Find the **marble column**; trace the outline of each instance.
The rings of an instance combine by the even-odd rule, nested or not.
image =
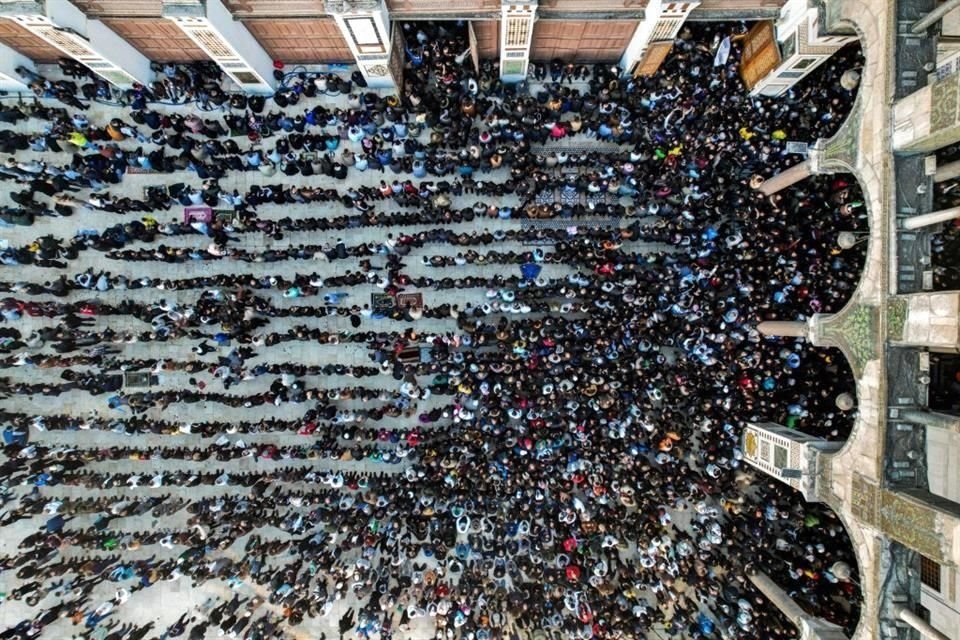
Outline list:
[[[898,411],[898,418],[911,423],[927,427],[947,430],[954,432],[960,432],[960,417],[943,414],[918,408],[900,408]]]
[[[901,222],[901,227],[906,230],[913,230],[953,220],[960,217],[960,207],[953,207],[903,219]]]
[[[897,610],[897,617],[915,630],[919,632],[922,637],[931,640],[952,640],[948,636],[935,628],[907,608],[901,607]]]
[[[938,166],[934,175],[934,182],[942,182],[960,177],[960,161],[953,161],[942,166]]]
[[[764,573],[761,572],[748,577],[754,586],[795,625],[801,632],[801,640],[847,640],[840,627],[818,618],[809,615],[778,585]]]
[[[402,86],[402,73],[405,54],[403,47],[402,36],[393,34],[396,27],[392,27],[387,6],[383,0],[326,0],[325,7],[327,13],[333,17],[354,57],[358,67],[369,87],[379,88],[398,89]]]
[[[500,27],[500,77],[503,82],[512,83],[523,81],[527,75],[537,9],[537,0],[502,0]]]
[[[269,95],[273,93],[277,83],[273,76],[273,61],[260,44],[241,22],[236,20],[220,0],[163,0],[162,15],[175,24],[200,48],[246,93]]]
[[[766,195],[772,195],[809,177],[813,174],[813,163],[808,159],[788,169],[777,174],[766,180],[757,187],[758,191]]]
[[[28,31],[62,52],[65,56],[85,65],[105,80],[121,88],[128,88],[138,83],[147,85],[153,77],[149,60],[125,40],[107,27],[100,20],[90,19],[71,3],[64,0],[43,3],[30,0],[22,0],[14,3],[0,3],[0,15],[15,22]]]
[[[916,35],[924,34],[928,29],[943,19],[946,15],[960,7],[960,0],[946,0],[937,6],[931,11],[911,26],[911,32]]]
[[[757,328],[759,332],[766,336],[797,337],[807,338],[809,334],[808,326],[806,322],[798,321],[765,321],[758,324]]]

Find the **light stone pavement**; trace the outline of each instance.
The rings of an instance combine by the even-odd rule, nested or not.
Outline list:
[[[358,259],[240,263],[222,260],[174,264],[109,260],[89,249],[63,271],[70,277],[91,268],[135,278],[172,279],[224,273],[249,273],[257,276],[309,274],[327,278],[358,267]],[[249,582],[231,585],[214,579],[195,586],[185,577],[135,592],[110,618],[142,624],[153,619],[157,636],[189,608],[202,615],[213,598],[230,598],[232,590],[244,595],[267,595],[265,588]],[[198,462],[182,460],[102,461],[87,465],[86,470],[116,473],[142,473],[146,479],[158,472],[223,470],[230,474],[269,473],[283,467],[308,466],[318,471],[339,469],[371,473],[399,473],[405,464],[387,465],[371,461],[309,460],[268,460],[245,457],[226,462]],[[34,428],[29,435],[32,443],[97,450],[113,447],[208,447],[216,440],[193,434],[131,436],[101,430],[43,431]],[[266,417],[290,420],[301,418],[311,403],[289,403],[252,409],[234,408],[210,401],[192,404],[182,403],[148,409],[146,417],[182,424],[211,420],[248,423]],[[343,364],[375,367],[364,344],[323,345],[288,342],[272,347],[259,347],[248,366],[264,363]],[[95,415],[122,422],[129,413],[108,408],[105,394],[94,396],[78,389],[56,397],[16,396],[3,400],[4,409],[38,415],[70,414],[81,423]],[[124,215],[82,209],[69,218],[38,218],[34,226],[0,228],[0,240],[19,246],[49,233],[67,240],[83,229],[99,229],[142,216],[136,213]],[[254,252],[304,243],[323,244],[343,236],[348,245],[382,242],[386,233],[416,233],[434,225],[411,225],[386,229],[365,227],[341,232],[287,234],[279,242],[260,232],[244,233],[234,246]],[[371,185],[409,176],[351,169],[345,181],[331,184],[324,176],[262,176],[258,171],[231,172],[219,182],[224,189],[244,192],[254,184],[332,185],[342,192],[349,186]],[[144,302],[164,298],[184,303],[197,301],[200,289],[168,291],[147,288],[134,290],[74,291],[67,297],[13,295],[39,301],[96,299],[113,305],[127,299]],[[196,340],[174,339],[164,342],[118,344],[122,358],[201,360],[211,366],[230,350],[228,346],[202,357],[190,351]],[[412,325],[397,321],[364,319],[360,329],[353,330],[346,316],[333,315],[320,318],[272,318],[268,330],[282,332],[298,324],[330,331],[394,331]],[[143,486],[124,486],[95,490],[66,486],[40,487],[44,501],[62,497],[112,496],[118,502],[140,496],[177,494],[177,488]],[[115,196],[141,197],[145,187],[182,182],[197,187],[201,181],[190,171],[128,175],[108,191]],[[188,512],[184,510],[160,519],[148,513],[112,521],[111,530],[124,533],[187,529]],[[338,638],[337,621],[345,610],[359,604],[350,597],[339,601],[325,618],[308,618],[288,632],[291,638]],[[257,210],[260,219],[303,216],[335,216],[349,213],[340,202],[303,205],[262,205]],[[358,385],[395,390],[399,384],[389,375],[358,379],[335,376],[304,376],[306,386],[327,389]],[[483,289],[423,290],[425,304],[481,305],[486,301]],[[12,599],[0,604],[0,630],[60,601],[53,589],[34,609]],[[301,446],[309,442],[309,436],[286,433],[240,433],[226,436],[231,443]],[[49,516],[43,515],[19,521],[0,535],[0,555],[14,553],[20,540],[41,527]],[[422,255],[457,255],[459,247],[429,244],[405,257],[405,272],[411,275],[435,275],[440,270],[420,265]],[[0,280],[43,283],[55,278],[56,270],[29,265],[0,268]],[[144,331],[150,326],[130,316],[98,316],[93,329]],[[7,369],[4,374],[17,382],[48,382],[60,372],[25,366]],[[245,493],[242,487],[200,485],[180,492],[191,500]],[[456,231],[520,228],[517,220],[486,219],[446,226]],[[121,553],[129,559],[177,557],[184,549],[147,545]],[[92,123],[103,124],[116,116],[129,121],[128,110],[96,103],[86,114]],[[456,276],[517,274],[515,264],[458,267]],[[323,304],[320,296],[289,300],[275,290],[258,290],[257,294],[277,306]],[[423,318],[412,324],[421,333],[457,332],[455,320]],[[209,240],[203,235],[164,237],[153,244],[204,249]],[[414,619],[409,632],[395,631],[394,638],[432,638],[432,618]],[[189,373],[162,373],[152,391],[188,387]],[[238,383],[229,393],[250,394],[266,390],[274,376],[262,376]],[[517,197],[492,198],[467,194],[453,198],[453,209],[482,200],[516,207]],[[44,630],[43,637],[67,639],[84,630],[61,620]],[[108,581],[97,586],[89,601],[95,606],[112,598],[116,589],[130,585]],[[348,287],[347,305],[368,303],[375,286]],[[16,157],[66,164],[70,153],[25,152]],[[35,328],[52,325],[54,320],[24,316],[16,326],[26,336]],[[383,418],[374,428],[411,429],[411,418]],[[542,276],[562,279],[573,272],[565,265],[546,264]],[[76,531],[91,526],[98,514],[80,514],[68,526]],[[221,383],[204,370],[191,376],[207,383],[207,391],[222,391]],[[0,575],[0,591],[8,593],[20,582],[8,570]],[[671,509],[675,527],[689,528],[690,512]],[[628,246],[639,253],[670,250],[665,246],[636,242]],[[22,132],[35,132],[46,123],[32,118],[15,126]],[[246,535],[221,553],[230,558],[243,553]],[[417,413],[445,404],[445,398],[434,397],[417,405]],[[256,532],[267,539],[289,537],[288,532],[267,527]],[[477,180],[504,181],[507,169],[476,175]],[[488,248],[499,251],[524,250],[519,243],[502,242]],[[64,548],[65,558],[92,555],[90,549]],[[420,427],[426,434],[443,431],[443,421]],[[12,487],[15,500],[30,492],[31,486]],[[323,103],[346,105],[346,97],[322,97]],[[376,212],[390,212],[388,201],[374,201]],[[163,112],[185,111],[180,107],[158,105],[150,107]],[[156,219],[180,218],[180,206]],[[337,407],[360,408],[361,401],[340,402]],[[128,139],[119,145],[131,150],[140,145]],[[312,107],[312,100],[303,100],[295,110]],[[250,144],[244,136],[236,139],[242,150]],[[2,192],[0,203],[11,204],[8,191]],[[293,558],[280,556],[271,561],[282,565]],[[219,111],[200,115],[219,118]],[[431,563],[422,554],[416,561]],[[269,138],[260,146],[270,148]]]

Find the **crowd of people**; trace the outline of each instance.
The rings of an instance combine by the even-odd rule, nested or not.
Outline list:
[[[950,223],[946,223],[932,235],[930,248],[934,282],[934,289],[939,291],[954,290],[960,286],[960,227],[955,220]],[[960,178],[950,178],[936,183],[933,195],[933,210],[948,209],[960,205]],[[944,167],[960,160],[960,145],[951,145],[937,151],[937,166]]]
[[[746,422],[774,422],[834,441],[847,437],[855,414],[837,408],[836,396],[855,392],[852,372],[839,352],[758,333],[757,323],[839,311],[855,289],[864,258],[862,246],[842,251],[836,236],[867,228],[857,181],[844,176],[816,176],[767,198],[756,187],[801,159],[785,143],[828,138],[838,129],[854,99],[838,78],[862,64],[858,47],[845,48],[781,99],[750,98],[736,70],[744,24],[687,25],[657,75],[628,79],[610,65],[534,64],[529,84],[504,85],[489,60],[474,69],[460,25],[406,23],[406,76],[397,95],[365,90],[360,75],[290,73],[272,98],[248,97],[223,89],[216,68],[163,66],[161,82],[118,94],[80,70],[81,91],[36,76],[37,95],[65,102],[2,103],[1,173],[10,193],[0,218],[11,240],[0,252],[0,392],[3,396],[1,611],[19,612],[0,638],[69,637],[128,639],[231,637],[264,640],[324,627],[360,638],[646,638],[791,638],[800,633],[750,585],[749,573],[764,570],[809,612],[854,630],[860,599],[853,549],[836,515],[744,464],[739,442]],[[150,604],[181,580],[212,595],[157,625]],[[716,55],[731,37],[729,60]]]

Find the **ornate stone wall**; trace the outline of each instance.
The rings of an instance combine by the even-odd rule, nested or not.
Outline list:
[[[879,528],[884,518],[896,519],[897,507],[887,504],[886,516],[881,516],[880,490],[886,414],[886,373],[883,355],[886,320],[885,300],[889,290],[888,264],[890,245],[891,188],[894,182],[890,138],[889,90],[893,83],[894,0],[825,0],[827,21],[823,26],[827,33],[856,31],[866,57],[857,98],[849,117],[836,135],[822,146],[819,170],[853,172],[862,188],[870,224],[866,262],[861,281],[848,306],[831,319],[819,318],[812,328],[812,342],[840,347],[848,358],[857,378],[858,418],[844,449],[826,460],[824,498],[845,523],[856,550],[861,570],[864,602],[856,639],[877,638],[880,583],[879,547],[882,535]]]

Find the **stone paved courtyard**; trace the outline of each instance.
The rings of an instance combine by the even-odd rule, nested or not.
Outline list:
[[[512,557],[526,556],[527,531],[534,514],[501,513],[523,493],[500,496],[503,484],[496,476],[515,462],[502,456],[481,457],[482,479],[457,475],[477,458],[470,429],[477,410],[484,433],[496,420],[488,421],[486,401],[478,400],[467,378],[459,382],[465,351],[532,366],[554,346],[535,356],[522,339],[507,343],[507,327],[524,327],[523,322],[572,324],[591,315],[578,303],[598,290],[603,291],[602,319],[616,316],[609,311],[637,300],[625,294],[612,303],[605,298],[618,290],[615,281],[590,280],[613,263],[602,264],[603,252],[616,253],[623,264],[673,264],[697,253],[683,248],[710,242],[727,223],[733,231],[724,231],[727,251],[744,240],[720,206],[713,225],[685,236],[656,231],[678,216],[656,216],[647,201],[610,191],[592,193],[552,185],[523,199],[515,195],[450,195],[446,208],[456,211],[481,203],[492,206],[495,213],[468,222],[358,226],[330,232],[265,232],[264,227],[292,218],[330,219],[358,213],[352,203],[336,199],[306,204],[259,204],[256,209],[257,228],[241,228],[235,217],[223,229],[229,250],[257,258],[201,259],[218,248],[202,233],[158,237],[152,243],[129,242],[117,253],[144,249],[157,252],[145,260],[120,260],[90,248],[69,259],[62,269],[37,264],[4,265],[3,276],[11,299],[28,299],[34,305],[15,319],[22,337],[50,331],[61,319],[31,312],[45,304],[90,302],[83,331],[111,330],[114,338],[79,353],[112,362],[148,362],[148,365],[91,367],[88,363],[34,366],[59,345],[35,343],[10,354],[13,363],[4,370],[8,386],[21,389],[2,400],[8,416],[30,416],[29,444],[45,451],[42,464],[27,463],[31,473],[7,488],[5,519],[26,508],[33,514],[6,527],[0,540],[0,556],[18,556],[23,564],[0,573],[0,589],[8,598],[0,605],[0,629],[24,620],[73,596],[66,590],[78,588],[78,578],[67,585],[45,580],[29,584],[30,573],[49,559],[32,553],[23,561],[25,538],[36,543],[39,530],[83,532],[71,542],[56,535],[47,541],[64,563],[98,556],[108,568],[118,567],[108,580],[94,582],[86,601],[90,604],[73,626],[68,619],[57,619],[42,628],[49,637],[124,638],[127,631],[115,624],[154,624],[145,638],[174,636],[163,631],[193,615],[200,622],[235,594],[260,599],[250,606],[254,620],[295,616],[303,621],[280,627],[287,638],[390,636],[366,630],[354,614],[379,600],[396,638],[455,637],[456,631],[435,629],[436,619],[463,620],[474,606],[487,606],[472,600],[456,615],[438,610],[436,601],[427,606],[420,584],[437,581],[456,589],[458,576],[445,574],[432,550],[455,550],[489,574],[485,587],[500,598],[483,611],[483,630],[469,629],[464,638],[547,637],[545,628],[567,626],[554,637],[571,637],[564,617],[579,619],[579,634],[593,635],[588,596],[577,585],[580,568],[562,563],[595,561],[588,583],[602,593],[613,589],[606,558],[618,572],[639,564],[658,573],[651,585],[617,584],[629,597],[616,600],[621,610],[641,618],[647,610],[658,612],[649,633],[665,632],[674,618],[706,628],[721,623],[716,612],[723,608],[727,623],[749,627],[751,602],[734,596],[750,592],[745,576],[733,573],[711,550],[725,556],[726,537],[739,533],[726,515],[751,513],[750,500],[764,505],[767,520],[791,521],[809,510],[815,525],[840,541],[844,530],[824,509],[822,523],[812,513],[817,509],[777,495],[775,488],[751,485],[753,475],[739,465],[736,427],[744,420],[777,419],[819,430],[831,438],[842,438],[852,416],[834,414],[832,394],[852,384],[848,369],[797,340],[763,342],[752,326],[750,288],[688,307],[699,289],[720,285],[708,275],[710,249],[690,263],[704,271],[699,279],[677,268],[679,289],[663,311],[689,318],[679,335],[687,340],[635,340],[627,331],[622,354],[614,346],[589,358],[590,367],[636,357],[637,377],[627,376],[628,383],[639,385],[623,398],[630,398],[623,425],[609,413],[593,426],[599,441],[635,441],[617,457],[604,450],[590,475],[591,461],[578,460],[578,448],[556,468],[569,477],[559,499],[571,504],[558,515],[591,523],[595,504],[625,506],[624,512],[644,530],[637,540],[602,535],[606,530],[589,525],[590,542],[571,532],[560,553],[550,534],[557,573],[566,574],[566,583],[552,586],[565,609],[538,614],[505,616],[507,593],[552,588],[541,580],[514,581],[520,575]],[[499,286],[405,287],[403,294],[420,294],[427,313],[393,320],[370,314],[386,283],[374,277],[359,284],[325,285],[358,269],[375,273],[396,265],[399,253],[389,249],[398,236],[408,237],[440,227],[448,234],[544,230],[540,237],[498,236],[492,247],[429,241],[402,254],[404,278],[515,278]],[[111,316],[97,311],[160,304],[172,322],[178,309],[190,309],[211,298],[222,302],[235,295],[223,308],[243,308],[262,321],[259,334],[232,340],[225,320],[159,339],[160,326],[126,312]],[[137,212],[121,216],[77,201],[98,197],[87,190],[74,193],[74,214],[67,217],[38,217],[32,226],[3,226],[0,237],[9,248],[51,241],[46,234],[66,240],[141,217]],[[394,483],[413,502],[415,519],[426,527],[405,547],[413,552],[388,551],[379,527],[390,518],[374,517],[358,532],[348,525],[313,526],[332,512],[391,514],[392,505],[368,499],[367,486]],[[404,171],[349,171],[346,180],[231,170],[218,181],[224,193],[247,193],[252,187],[335,187],[341,194],[350,189],[375,188],[383,180],[421,179]],[[517,391],[542,403],[551,396],[573,413],[584,403],[600,416],[619,388],[604,386],[604,397],[593,400],[600,375],[574,381],[545,378]],[[560,179],[596,174],[599,166],[577,166],[580,158],[594,152],[601,162],[625,150],[613,143],[582,137],[533,146],[540,159],[566,153],[571,163],[536,171]],[[524,399],[506,413],[513,422],[528,417],[502,435],[519,460],[536,446],[535,460],[549,459],[561,444],[526,437],[526,429],[553,429]],[[103,188],[115,199],[144,197],[151,188],[198,187],[204,182],[192,171],[128,172],[120,183]],[[669,398],[716,394],[717,416],[731,407],[732,397],[750,399],[743,415],[725,422],[705,416],[695,424],[672,413]],[[371,557],[382,566],[395,560],[400,577],[413,582],[411,607],[417,614],[408,622],[374,587],[380,577],[387,590],[390,576],[369,576]],[[453,304],[461,312],[481,308],[477,322],[489,323],[502,357],[491,346],[460,343],[467,334],[452,314],[432,315],[429,311]],[[357,257],[263,260],[263,255],[309,245],[383,248],[362,260]],[[61,274],[74,281],[86,271],[94,282],[102,271],[145,286],[72,289],[66,296],[55,296],[48,284]],[[256,313],[230,289],[197,282],[157,287],[157,282],[242,275],[249,279],[261,312]],[[137,567],[195,563],[200,556],[209,572],[224,574],[198,583],[174,569],[162,579],[135,578]],[[585,216],[533,219],[495,214],[498,208],[588,206]],[[565,232],[568,240],[603,230],[606,240],[584,255],[563,256],[550,232]],[[701,363],[706,369],[719,361],[700,341],[722,344],[728,332],[746,349],[743,356],[729,348],[731,364],[699,379]],[[280,602],[290,590],[301,595],[312,585],[340,592],[335,599],[317,595],[308,615]],[[683,219],[694,220],[699,209],[690,203],[707,196],[685,187],[671,202],[669,188],[658,197],[681,209]],[[636,509],[632,485],[643,486],[653,468],[681,466],[673,486],[669,471],[642,498],[645,509]],[[562,289],[567,305],[558,295],[544,297],[534,314],[518,314],[527,300],[538,300],[522,288],[578,285],[581,289]],[[16,154],[16,163],[69,164],[72,153],[23,151]],[[85,115],[92,123],[126,120],[130,110],[96,103]],[[349,107],[346,96],[302,99],[296,109]],[[243,359],[245,374],[227,387],[220,378],[241,349],[251,349]],[[148,225],[182,221],[185,208],[177,206],[141,218]],[[290,296],[291,289],[260,284],[305,276],[310,281],[310,293]],[[45,386],[82,379],[85,384],[114,385],[101,394],[79,387],[51,394]],[[509,166],[473,174],[478,182],[502,185],[512,176]],[[566,424],[560,443],[591,437],[585,422]],[[551,482],[529,480],[527,508],[552,490]],[[639,283],[642,295],[671,292],[669,277]],[[324,547],[323,558],[332,558],[329,572],[313,565],[305,570],[300,560]],[[774,406],[752,403],[753,384],[780,395]],[[365,198],[376,214],[400,214],[396,201]],[[278,316],[276,310],[326,308],[329,314],[319,317]],[[237,515],[265,494],[271,505],[258,511],[255,523]],[[385,355],[370,344],[406,332],[393,354]],[[837,257],[839,280],[856,277],[857,255],[848,263]],[[158,258],[160,246],[194,255],[192,259],[166,262]],[[459,499],[433,501],[438,492],[430,483],[458,487]],[[44,121],[30,118],[9,128],[23,134],[36,134]],[[65,472],[52,458],[79,465],[68,483],[50,482]],[[285,567],[264,585],[252,578],[251,564],[263,563],[260,574]],[[792,376],[801,362],[815,372],[820,366],[832,380],[823,386],[815,373]],[[788,277],[774,299],[781,303],[804,276]],[[411,368],[442,352],[446,369]],[[684,180],[699,181],[709,164],[689,165]],[[680,557],[702,552],[685,575],[676,567]],[[143,143],[129,136],[115,145],[132,155]],[[843,286],[823,296],[826,307],[842,303]],[[675,416],[661,431],[643,414]],[[491,256],[484,264],[462,257],[469,249]],[[263,344],[267,333],[296,337],[278,344]],[[328,367],[323,373],[289,373],[291,367]],[[802,297],[776,314],[808,309]],[[268,403],[232,401],[238,396],[278,398]],[[0,204],[16,207],[13,190],[0,194]],[[714,592],[693,587],[694,575],[709,581]],[[769,257],[751,250],[737,257],[745,262]],[[731,371],[757,369],[753,379],[731,377]],[[450,472],[433,478],[423,478],[423,469],[441,468]],[[665,321],[666,313],[644,318],[648,328]],[[575,382],[587,386],[583,396],[567,395]],[[481,508],[481,495],[493,493],[498,503]],[[419,143],[436,146],[429,129],[419,135]],[[617,500],[607,499],[606,465]],[[161,113],[181,113],[183,107],[155,105]],[[231,136],[243,151],[251,144],[247,136]],[[637,317],[615,324],[609,330],[618,334]],[[191,640],[220,636],[215,626]],[[589,480],[593,485],[591,498],[576,485]],[[87,575],[100,573],[94,560],[83,566]],[[776,615],[771,608],[756,611],[757,620]],[[487,549],[491,531],[507,531]],[[833,229],[823,238],[809,234],[832,248]],[[335,127],[314,127],[315,132],[337,135]],[[265,151],[273,147],[269,137],[254,145]],[[812,205],[833,211],[825,196]],[[361,143],[342,139],[338,152]],[[855,605],[839,607],[841,615],[854,615]],[[508,388],[481,391],[495,399]],[[812,188],[842,190],[818,180]],[[846,552],[844,541],[825,556]],[[545,85],[534,83],[528,89],[535,96]],[[737,562],[751,564],[751,558],[735,553]],[[506,252],[527,253],[528,259],[518,260]],[[339,304],[323,298],[348,294]],[[348,375],[372,367],[374,375]],[[463,437],[463,446],[449,446],[448,441]],[[692,326],[706,317],[716,325]],[[757,134],[740,129],[744,142]],[[420,389],[450,391],[427,396]],[[756,361],[747,361],[746,351],[755,350]],[[322,340],[302,337],[324,331]],[[220,111],[199,114],[203,117],[221,117]],[[394,360],[406,355],[406,370]],[[364,398],[360,386],[377,392]],[[17,454],[30,461],[31,448]],[[526,275],[533,261],[540,272]],[[810,194],[797,190],[797,202]],[[641,228],[647,240],[634,237]],[[778,389],[782,377],[786,382]]]
[[[185,577],[132,593],[128,602],[115,610],[115,620],[154,621],[159,632],[175,621],[188,608],[202,618],[217,598],[268,596],[264,588],[248,580],[229,584],[208,581],[196,587]],[[71,262],[67,274],[104,270],[134,278],[174,279],[241,271],[257,277],[310,273],[322,278],[334,276],[353,266],[349,262],[295,261],[238,264],[228,261],[177,264],[107,261],[98,252],[87,252]],[[87,465],[86,470],[141,474],[145,480],[135,488],[127,486],[91,491],[69,486],[43,487],[44,500],[104,496],[117,503],[176,492],[176,488],[148,486],[146,479],[160,472],[202,471],[208,464],[175,460],[125,461],[105,460]],[[88,430],[82,427],[73,431],[31,431],[30,443],[94,451],[136,443],[138,447],[209,447],[216,439],[187,434],[131,436],[111,431]],[[67,414],[76,417],[78,425],[95,416],[122,424],[130,409],[110,409],[105,397],[76,391],[51,399],[38,396],[6,398],[3,408],[42,416]],[[371,366],[369,351],[363,344],[313,345],[306,349],[296,342],[261,350],[249,364],[297,362],[307,365],[341,364]],[[279,469],[306,465],[318,471],[341,470],[363,474],[402,473],[406,464],[386,465],[369,461],[265,460],[246,457],[216,465],[228,473],[271,473]],[[67,238],[88,228],[101,229],[117,222],[117,215],[93,209],[68,218],[41,220],[31,227],[5,227],[0,234],[5,243],[14,246],[27,243],[48,232]],[[250,421],[250,411],[201,402],[150,408],[144,417],[181,424],[213,418],[226,421]],[[231,350],[227,346],[203,357],[192,352],[193,340],[122,344],[123,358],[193,360],[211,363]],[[182,509],[171,516],[157,517],[150,513],[113,521],[110,529],[124,535],[121,544],[125,546],[141,532],[189,530],[189,513]],[[179,183],[200,184],[192,171],[171,173],[130,173],[108,190],[112,196],[140,197],[145,188]],[[309,618],[287,636],[301,639],[338,636],[337,622],[346,610],[359,604],[351,597],[339,601],[324,618]],[[278,175],[268,178],[256,172],[232,172],[220,182],[226,190],[245,192],[253,184],[323,184],[325,179]],[[276,241],[262,234],[246,234],[233,246],[255,252],[307,242],[330,242],[336,239],[334,232],[318,237],[304,233]],[[426,306],[483,304],[486,300],[483,289],[449,289],[422,292]],[[231,445],[302,446],[306,438],[293,432],[227,435]],[[321,319],[281,318],[272,320],[270,329],[281,332],[296,324],[316,325],[330,331],[351,330],[348,317],[330,316]],[[0,537],[0,555],[13,553],[21,539],[50,518],[49,514],[23,520]],[[220,386],[207,371],[192,375],[184,372],[160,373],[150,391],[188,387],[188,378]],[[154,288],[92,292],[89,298],[115,304],[128,298],[152,302],[159,293]],[[335,186],[340,190],[410,176],[372,171],[351,171],[347,180]],[[8,600],[0,606],[0,628],[30,615],[26,603]],[[139,332],[145,325],[128,316],[117,318],[99,316],[94,327]],[[190,490],[190,500],[242,494],[242,488],[227,486],[196,486]],[[95,103],[86,114],[93,123],[127,117],[127,109]],[[122,552],[129,559],[176,557],[183,548],[164,549],[154,545]],[[29,382],[47,381],[50,372],[27,366],[6,370],[13,379]],[[455,321],[424,318],[415,323],[417,331],[440,333],[456,331]],[[52,277],[49,269],[28,265],[16,269],[18,281],[45,282]],[[314,216],[337,216],[352,212],[338,203],[295,207]],[[269,409],[269,417],[294,421],[303,415],[304,405],[287,403]],[[357,381],[349,377],[332,375],[308,378],[310,386],[335,389]],[[120,587],[130,589],[133,581],[98,584],[91,601],[109,601]],[[375,228],[351,230],[348,243],[382,242],[384,232]],[[70,153],[18,152],[17,159],[36,159],[51,163],[68,163]],[[413,620],[411,631],[399,637],[422,638],[434,636],[431,619]],[[348,304],[368,304],[376,286],[351,286]],[[267,205],[257,208],[260,219],[273,219],[293,214],[289,205]],[[552,150],[568,147],[574,152],[610,149],[609,144],[576,142],[553,145]],[[249,395],[269,387],[269,375],[243,382],[238,390]],[[203,236],[178,236],[166,240],[167,246],[204,247]],[[192,289],[162,293],[167,300],[187,303],[195,301],[200,292]],[[360,330],[402,330],[395,321],[366,319]],[[25,334],[53,323],[50,319],[24,316],[20,329]],[[520,228],[522,221],[493,219],[480,223],[489,230]],[[277,307],[302,302],[283,298],[282,292],[273,289],[259,292]],[[66,640],[82,630],[66,621],[48,630]],[[574,271],[562,265],[545,265],[541,276],[561,279]],[[81,514],[70,518],[71,528],[82,529],[94,524],[97,514]],[[503,266],[472,266],[462,275],[494,275],[503,271]],[[8,592],[19,583],[9,571],[0,575],[0,591]],[[664,244],[636,243],[631,249],[638,253],[670,249]],[[362,380],[372,386],[394,387],[396,383],[388,375]],[[416,252],[407,263],[409,274],[430,273],[430,267],[419,266]],[[404,430],[407,420],[386,418],[377,427]],[[467,194],[453,199],[452,208],[472,205],[479,198]],[[509,170],[501,168],[479,177],[486,181],[502,181]],[[87,557],[94,550],[64,548],[63,557]],[[432,244],[429,253],[455,255],[456,247]],[[57,602],[65,593],[52,587],[40,605]],[[688,522],[688,512],[671,510],[676,527]],[[14,127],[20,132],[35,133],[36,121],[25,121]],[[414,234],[430,225],[408,225],[392,232]],[[246,537],[221,553],[233,558],[246,542]],[[346,106],[346,96],[322,99],[324,105]],[[495,204],[515,207],[519,202],[515,196],[503,196]],[[259,536],[283,538],[287,533],[267,527]],[[166,214],[154,214],[162,222],[164,215],[178,221],[182,208],[175,207]],[[439,398],[419,404],[418,411],[427,411],[442,402]],[[452,231],[474,230],[477,222],[448,226]],[[29,493],[30,487],[10,487],[13,497]],[[156,111],[175,113],[180,107],[156,105]],[[132,151],[139,143],[129,139],[120,145]],[[262,608],[281,614],[281,608],[266,603]],[[0,194],[0,202],[12,205],[7,192]],[[36,301],[55,300],[53,296],[33,296]],[[522,250],[522,244],[500,248]],[[598,218],[596,224],[609,224],[609,220]],[[415,562],[432,560],[421,555]]]

